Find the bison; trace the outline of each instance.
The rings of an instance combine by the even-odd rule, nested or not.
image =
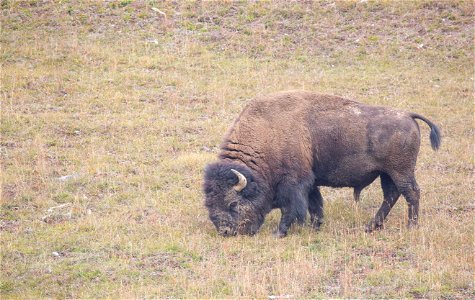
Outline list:
[[[416,161],[420,145],[420,133],[416,118],[429,124],[431,147],[437,151],[441,142],[440,131],[436,125],[421,115],[381,106],[371,106],[336,96],[303,91],[286,91],[256,98],[247,105],[227,133],[222,144],[218,161],[207,166],[205,170],[204,186],[205,202],[209,215],[219,234],[226,236],[241,234],[255,235],[263,223],[266,215],[273,209],[281,209],[281,217],[276,234],[280,237],[286,236],[288,229],[296,221],[302,225],[309,211],[312,226],[318,230],[323,221],[323,199],[318,187],[353,187],[356,201],[361,191],[379,176],[384,196],[384,200],[379,210],[366,227],[367,232],[382,228],[384,220],[402,193],[408,204],[408,227],[417,226],[418,218],[420,191],[414,175]]]

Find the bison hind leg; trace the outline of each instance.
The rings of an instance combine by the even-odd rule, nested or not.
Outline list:
[[[383,227],[383,223],[385,219],[394,205],[397,201],[400,195],[399,189],[395,183],[389,175],[384,173],[380,175],[381,179],[381,185],[383,192],[384,200],[375,216],[366,227],[366,232],[371,232],[376,229],[380,229]]]
[[[397,173],[391,174],[391,177],[387,176],[383,182],[383,176],[381,177],[385,200],[382,205],[380,211],[376,214],[375,219],[376,225],[382,226],[382,223],[388,213],[401,194],[403,195],[407,202],[408,208],[408,227],[416,227],[418,223],[418,214],[419,208],[420,190],[415,178],[414,173],[411,171],[406,173]]]
[[[416,227],[418,224],[418,217],[419,219],[418,213],[419,209],[420,189],[418,185],[414,176],[413,175],[398,183],[398,188],[401,193],[405,198],[407,202],[408,208],[408,222],[407,227]]]

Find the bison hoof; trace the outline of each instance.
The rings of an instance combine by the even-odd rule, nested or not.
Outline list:
[[[381,230],[383,228],[383,224],[378,224],[374,221],[371,221],[370,223],[365,226],[365,231],[366,233],[370,233],[374,231],[375,230]]]
[[[282,232],[278,230],[277,230],[273,232],[273,235],[278,238],[284,238],[287,234],[287,232]]]
[[[411,229],[415,228],[414,229],[418,227],[418,225],[417,221],[409,221],[407,225],[407,228]]]
[[[311,225],[314,230],[319,231],[323,222],[319,221],[314,221],[316,222],[312,222]]]

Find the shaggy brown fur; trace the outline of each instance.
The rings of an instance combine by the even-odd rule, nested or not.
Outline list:
[[[323,220],[323,201],[318,186],[343,187],[354,187],[357,200],[362,189],[380,176],[384,197],[381,207],[367,227],[368,232],[381,227],[385,218],[401,194],[406,198],[409,208],[409,226],[417,225],[420,190],[413,175],[420,144],[420,134],[418,125],[414,119],[421,119],[431,127],[431,142],[434,149],[440,146],[440,133],[435,125],[422,116],[385,107],[370,106],[340,97],[301,91],[289,91],[272,94],[252,100],[236,120],[222,143],[218,162],[207,166],[204,187],[206,197],[205,204],[208,208],[210,217],[222,235],[253,234],[259,229],[267,213],[274,208],[281,208],[282,215],[277,234],[284,237],[294,221],[304,222],[308,209],[313,227],[318,228]],[[232,188],[239,181],[231,169],[235,169],[246,177],[248,185],[238,193]]]

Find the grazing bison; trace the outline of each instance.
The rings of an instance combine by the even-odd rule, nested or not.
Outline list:
[[[231,127],[222,143],[218,161],[206,166],[204,183],[205,203],[211,220],[221,235],[255,234],[262,224],[266,215],[274,208],[279,208],[282,214],[276,235],[284,237],[294,220],[303,223],[309,210],[312,226],[318,230],[323,220],[323,201],[319,186],[340,187],[353,187],[356,201],[362,189],[371,184],[379,175],[384,196],[384,200],[379,210],[366,227],[368,232],[382,227],[384,220],[402,193],[408,204],[408,226],[417,225],[420,191],[415,179],[414,172],[420,144],[420,131],[415,119],[419,119],[431,126],[430,139],[433,150],[439,149],[440,133],[438,127],[423,116],[386,107],[372,106],[339,97],[301,91],[287,91],[256,98],[249,103]]]

